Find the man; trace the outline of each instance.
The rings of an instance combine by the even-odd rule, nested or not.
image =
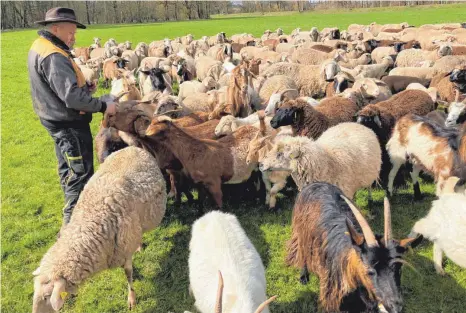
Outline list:
[[[48,10],[44,21],[35,22],[46,27],[39,31],[39,38],[34,41],[28,54],[28,67],[32,98],[34,111],[39,117],[41,123],[46,129],[54,141],[61,187],[65,196],[65,206],[63,210],[63,227],[70,221],[73,209],[84,186],[94,172],[93,163],[93,141],[89,125],[92,119],[92,113],[101,112],[115,113],[115,103],[111,102],[107,103],[99,99],[90,97],[96,86],[88,85],[80,69],[73,60],[70,52],[75,42],[76,28],[87,28],[77,21],[73,9],[59,7]]]

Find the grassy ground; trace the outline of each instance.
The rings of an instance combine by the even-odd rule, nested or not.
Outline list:
[[[52,244],[61,224],[61,211],[63,200],[56,173],[56,163],[51,140],[32,111],[26,64],[27,52],[36,35],[34,30],[2,33],[2,62],[1,85],[2,107],[1,141],[2,155],[2,255],[2,310],[7,313],[29,312],[33,294],[32,272],[38,265],[43,254]],[[130,39],[133,43],[183,35],[190,32],[196,37],[223,31],[229,34],[248,32],[258,35],[264,30],[282,27],[287,33],[299,26],[303,28],[331,26],[347,27],[350,23],[392,23],[405,21],[415,25],[428,23],[465,21],[466,4],[434,7],[395,8],[371,11],[363,10],[326,13],[283,14],[266,16],[226,17],[205,21],[166,23],[139,25],[99,25],[79,32],[77,46],[90,44],[92,37],[98,36],[105,41],[111,36],[120,41]],[[191,207],[174,208],[170,203],[162,226],[144,236],[146,248],[134,257],[135,285],[138,302],[137,312],[180,312],[193,309],[194,300],[188,294],[188,272],[187,263],[190,226],[196,218]],[[313,276],[309,285],[303,286],[298,283],[298,271],[284,266],[285,244],[290,235],[291,208],[294,200],[281,198],[280,203],[285,209],[282,213],[271,213],[262,205],[247,202],[239,206],[227,205],[225,210],[236,214],[259,252],[266,267],[269,296],[278,293],[279,297],[270,310],[277,313],[317,312],[318,280]],[[405,268],[403,275],[403,289],[406,313],[465,312],[464,303],[466,296],[466,271],[446,260],[447,277],[438,277],[433,270],[431,245],[425,243],[407,256],[418,272]],[[126,310],[126,282],[122,269],[102,272],[81,286],[78,297],[67,301],[63,312],[122,312]],[[399,238],[407,234],[416,220],[425,215],[433,198],[433,184],[423,182],[421,189],[427,196],[422,203],[412,203],[410,190],[399,190],[392,204],[394,234]],[[374,229],[380,232],[382,228],[381,202],[383,194],[380,190],[375,193],[376,207],[372,212]],[[366,191],[357,194],[357,203],[367,212]],[[92,124],[94,133],[101,118],[97,113]],[[99,89],[99,94],[109,92]]]

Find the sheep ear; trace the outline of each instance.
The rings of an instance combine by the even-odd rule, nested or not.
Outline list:
[[[54,282],[54,286],[53,291],[50,298],[50,302],[52,307],[55,311],[59,311],[63,305],[64,304],[64,300],[68,294],[65,290],[66,286],[66,282],[65,279],[61,278]]]

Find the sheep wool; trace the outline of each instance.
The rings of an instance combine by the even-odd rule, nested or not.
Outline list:
[[[33,306],[33,312],[41,312],[45,309],[43,297],[51,287],[54,291],[74,293],[69,288],[76,287],[92,275],[109,268],[122,267],[132,270],[132,255],[142,243],[142,237],[143,233],[153,229],[160,224],[166,209],[166,185],[156,160],[151,154],[139,148],[133,147],[128,147],[110,155],[88,182],[82,192],[73,213],[70,223],[62,229],[60,237],[44,256],[41,261],[40,266],[35,272],[35,288]],[[60,303],[60,297],[55,294],[55,299]],[[63,306],[63,295],[61,302]]]

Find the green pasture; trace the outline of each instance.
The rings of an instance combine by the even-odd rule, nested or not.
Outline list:
[[[52,140],[40,124],[32,109],[26,60],[29,47],[37,35],[35,29],[2,33],[1,38],[1,162],[2,201],[1,222],[1,310],[6,313],[25,313],[31,311],[33,289],[32,274],[46,250],[53,244],[61,224],[61,212],[63,197],[59,186]],[[282,28],[287,33],[298,26],[305,30],[315,26],[319,28],[330,26],[346,27],[352,23],[367,24],[372,22],[385,23],[409,22],[414,25],[443,22],[465,22],[466,4],[436,6],[390,8],[373,10],[325,11],[306,13],[257,14],[228,16],[218,16],[210,20],[128,25],[94,25],[78,32],[76,46],[88,46],[96,35],[104,41],[113,36],[117,41],[130,40],[135,45],[141,41],[149,42],[167,37],[171,38],[191,33],[197,38],[223,31],[229,35],[246,32],[259,35],[266,29]],[[144,236],[144,250],[134,256],[135,283],[138,305],[134,312],[158,313],[194,311],[194,299],[188,294],[188,248],[191,226],[196,217],[195,210],[186,204],[176,209],[170,201],[162,226]],[[319,287],[317,278],[312,275],[310,284],[303,286],[298,283],[299,270],[284,266],[285,244],[290,236],[291,210],[294,200],[282,196],[278,202],[284,210],[278,213],[269,211],[263,204],[245,202],[239,206],[227,203],[224,210],[236,214],[261,256],[266,269],[267,294],[280,296],[271,306],[271,313],[316,312]],[[432,246],[425,242],[414,251],[409,252],[406,257],[416,270],[404,267],[402,282],[406,313],[466,313],[466,272],[447,260],[445,264],[447,274],[444,278],[435,273],[432,261]],[[78,296],[66,302],[63,312],[101,313],[125,312],[127,291],[125,275],[121,268],[100,273],[82,285]],[[392,202],[394,235],[398,238],[406,236],[415,222],[426,214],[434,197],[434,184],[423,182],[420,188],[426,196],[421,203],[412,202],[411,187],[397,192]],[[375,204],[371,211],[367,206],[367,190],[357,193],[356,202],[366,213],[370,213],[375,231],[381,232],[383,228],[382,190],[374,192]],[[92,125],[94,135],[102,115],[94,114]],[[98,96],[109,90],[99,89]]]

